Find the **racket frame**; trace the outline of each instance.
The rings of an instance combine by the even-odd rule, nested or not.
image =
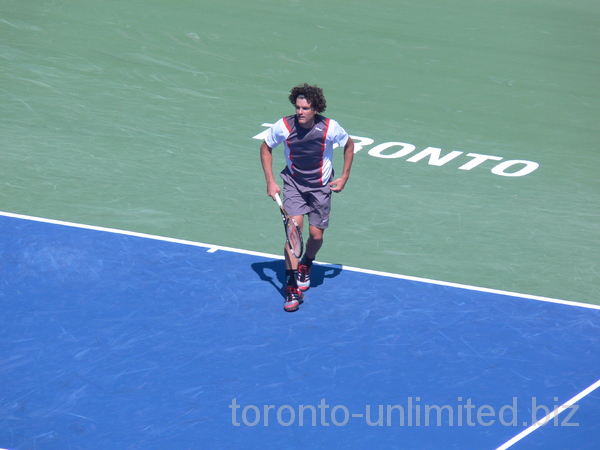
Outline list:
[[[304,246],[303,241],[302,231],[300,227],[293,217],[290,216],[285,209],[278,192],[275,195],[275,199],[281,211],[282,217],[286,238],[287,243],[290,250],[293,256],[300,259],[302,255]],[[288,224],[290,220],[297,231],[300,243],[300,249],[299,254],[296,254],[290,240],[288,229]]]

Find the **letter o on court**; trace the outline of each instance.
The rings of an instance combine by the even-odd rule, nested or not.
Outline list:
[[[527,175],[533,172],[539,167],[538,163],[532,161],[522,160],[509,160],[501,163],[495,166],[491,171],[493,173],[497,175],[509,177],[519,177]],[[522,168],[514,172],[506,172],[506,170],[515,165],[525,165]]]
[[[243,423],[247,426],[253,426],[257,425],[260,420],[260,410],[254,405],[248,405],[243,408],[242,413],[242,419]],[[247,417],[248,413],[246,412],[251,408],[254,412],[255,417],[253,422],[249,422]]]
[[[386,142],[378,145],[369,150],[368,154],[375,157],[384,158],[399,158],[407,155],[414,151],[416,147],[411,144],[399,142]],[[392,147],[401,147],[401,149],[393,153],[389,154],[383,154],[382,152]]]

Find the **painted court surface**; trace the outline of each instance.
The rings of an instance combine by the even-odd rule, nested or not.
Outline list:
[[[461,449],[597,448],[600,411],[600,269],[600,184],[597,149],[600,7],[593,1],[420,2],[382,0],[374,2],[300,1],[146,2],[0,1],[0,297],[4,318],[0,336],[0,449],[121,448],[344,448]],[[328,99],[327,115],[340,121],[358,144],[350,183],[334,200],[332,222],[304,304],[292,315],[283,312],[283,233],[276,205],[267,197],[257,152],[263,130],[291,111],[286,99],[290,87],[303,81],[321,85]],[[275,149],[276,170],[284,160]]]
[[[282,259],[190,244],[7,217],[1,218],[5,313],[12,318],[3,331],[3,344],[10,349],[1,371],[11,397],[4,400],[3,434],[9,446],[87,447],[92,442],[100,447],[116,444],[120,447],[195,447],[198,439],[211,446],[261,447],[265,441],[275,446],[361,447],[446,448],[495,448],[597,381],[599,309],[516,297],[356,271],[342,266],[316,266],[312,287],[299,314],[281,313]],[[573,414],[566,414],[524,440],[524,445],[563,442],[565,447],[590,448],[597,435],[595,418],[600,409],[598,396],[586,397]]]

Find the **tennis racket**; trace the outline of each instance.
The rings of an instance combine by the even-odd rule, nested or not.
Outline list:
[[[289,215],[285,209],[278,193],[275,194],[275,199],[280,209],[286,235],[286,239],[290,249],[295,258],[301,258],[303,251],[303,241],[301,229],[295,220]]]

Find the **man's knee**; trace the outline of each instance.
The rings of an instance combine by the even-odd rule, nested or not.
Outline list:
[[[310,228],[310,238],[316,241],[321,241],[323,240],[324,230],[311,225]]]

